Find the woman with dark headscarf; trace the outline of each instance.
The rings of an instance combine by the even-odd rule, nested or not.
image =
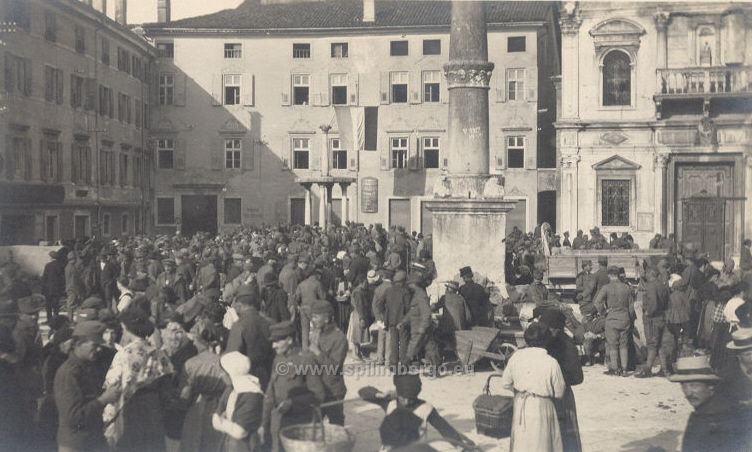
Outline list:
[[[105,426],[105,435],[112,449],[116,451],[165,451],[165,438],[163,412],[162,406],[166,404],[166,397],[170,392],[171,380],[167,377],[173,373],[172,363],[164,351],[150,344],[147,339],[154,331],[154,326],[146,312],[136,308],[132,308],[122,313],[120,320],[123,326],[122,347],[115,356],[105,379],[104,388],[119,387],[121,396],[116,403],[107,405],[104,410],[103,419]]]

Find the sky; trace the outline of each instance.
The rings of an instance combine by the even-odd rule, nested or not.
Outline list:
[[[175,20],[212,13],[225,9],[237,7],[244,0],[171,0],[171,19]],[[133,24],[152,22],[156,22],[157,18],[157,0],[128,0],[127,7],[127,19],[128,23]],[[114,8],[108,8],[108,11],[114,11]]]

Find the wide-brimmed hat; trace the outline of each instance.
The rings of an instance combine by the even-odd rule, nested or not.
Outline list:
[[[735,350],[743,350],[752,349],[752,328],[741,328],[732,333],[732,341],[728,342],[726,346],[728,349]]]
[[[697,356],[678,358],[674,366],[675,373],[668,378],[672,382],[715,381],[721,380],[714,372],[710,364],[710,358],[706,355],[701,356]]]
[[[370,270],[367,275],[367,280],[369,284],[374,284],[380,280],[381,279],[381,275],[374,270]]]

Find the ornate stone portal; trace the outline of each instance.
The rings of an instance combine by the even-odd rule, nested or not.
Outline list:
[[[457,1],[452,3],[449,62],[444,67],[449,93],[449,154],[448,171],[434,186],[434,200],[427,202],[427,207],[433,214],[433,256],[440,281],[454,279],[462,266],[471,266],[476,276],[476,281],[487,277],[492,293],[492,299],[506,296],[504,271],[506,215],[517,202],[504,199],[504,177],[489,174],[489,132],[488,99],[489,82],[494,66],[488,60],[485,6],[482,2],[468,1]]]

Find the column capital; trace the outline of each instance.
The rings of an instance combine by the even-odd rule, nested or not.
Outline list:
[[[745,164],[747,168],[752,168],[752,152],[748,153],[745,153],[744,158]]]
[[[654,160],[655,168],[658,169],[665,169],[670,159],[670,154],[666,153],[656,153],[654,156]]]
[[[582,19],[577,2],[565,2],[561,8],[561,15],[559,21],[562,35],[569,36],[576,36],[582,23]]]
[[[457,87],[467,87],[488,89],[491,76],[494,67],[494,63],[485,61],[463,60],[454,60],[444,65],[444,75],[447,80],[447,84],[449,89]]]
[[[670,19],[670,12],[662,11],[658,10],[653,16],[655,22],[656,28],[659,32],[666,31],[667,26]]]
[[[562,155],[561,160],[561,169],[567,169],[576,168],[581,158],[580,156],[575,154],[576,155]]]

